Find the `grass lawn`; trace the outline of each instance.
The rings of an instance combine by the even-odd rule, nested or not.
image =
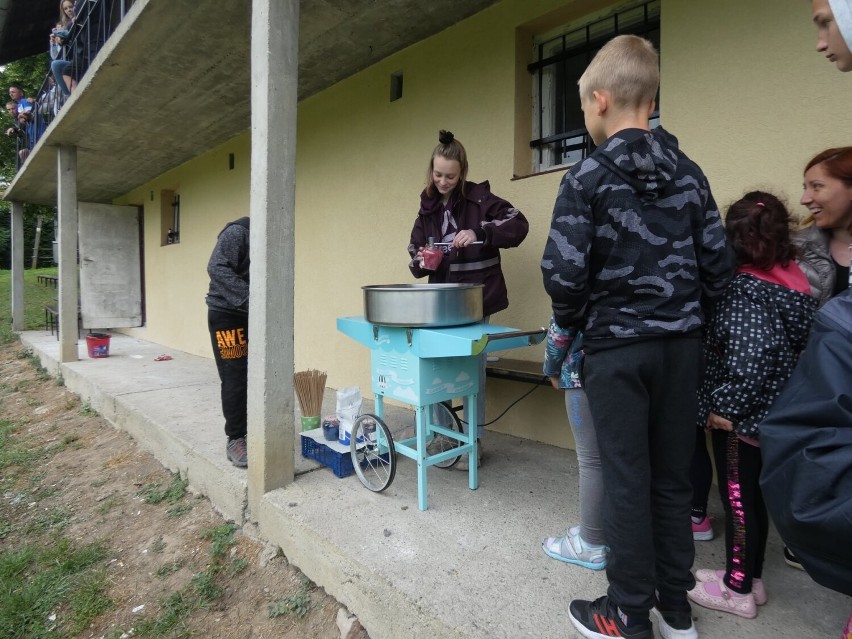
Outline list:
[[[58,267],[47,267],[49,268],[27,269],[24,273],[24,303],[25,309],[24,326],[25,330],[41,330],[45,329],[44,314],[44,305],[56,302],[57,289],[41,284],[37,281],[37,275],[57,275]],[[11,270],[0,270],[0,342],[4,343],[16,338],[11,327],[12,317],[12,305],[11,288],[12,274]]]

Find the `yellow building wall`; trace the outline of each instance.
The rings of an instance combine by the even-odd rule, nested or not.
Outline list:
[[[503,252],[503,268],[509,288],[510,308],[492,317],[491,322],[526,329],[547,325],[550,311],[538,268],[562,171],[528,176],[532,81],[525,67],[532,59],[532,36],[621,4],[598,0],[506,0],[425,41],[413,45],[299,104],[297,151],[295,356],[297,370],[316,368],[327,372],[330,389],[356,385],[369,397],[369,350],[336,331],[336,317],[362,314],[362,285],[412,282],[406,249],[438,129],[451,129],[467,147],[471,181],[489,180],[493,191],[522,210],[530,222],[530,234],[520,247]],[[703,1],[662,0],[662,124],[680,138],[683,149],[704,167],[721,208],[750,188],[762,187],[786,195],[796,211],[804,161],[826,146],[852,143],[852,120],[847,115],[852,96],[852,74],[844,77],[814,51],[815,31],[810,24],[809,3],[799,0],[723,0]],[[226,222],[248,212],[249,140],[246,134],[140,188],[118,202],[145,205],[145,249],[148,326],[130,333],[193,353],[210,356],[204,300],[207,285],[206,264],[216,236]],[[562,446],[572,446],[562,394],[542,386],[489,428]],[[159,246],[160,207],[149,192],[174,188],[180,192],[182,209],[181,244]],[[487,417],[490,421],[531,387],[526,384],[489,380]],[[541,346],[507,352],[505,356],[541,361]],[[403,98],[390,102],[391,74],[403,74]],[[236,170],[227,171],[227,155],[236,153]]]
[[[204,299],[208,288],[207,263],[218,234],[226,223],[249,213],[250,141],[246,133],[130,192],[114,203],[142,206],[144,211],[144,273],[146,324],[143,328],[121,330],[121,332],[193,354],[213,357],[207,329],[207,309]],[[180,244],[162,245],[161,216],[171,219],[172,211],[168,202],[161,205],[162,191],[174,191],[180,195],[181,213]],[[234,170],[229,169],[229,156],[234,153]]]
[[[748,190],[761,188],[786,197],[791,212],[798,215],[804,211],[799,204],[804,164],[825,148],[852,144],[852,74],[842,74],[816,50],[816,30],[811,23],[811,3],[798,0],[715,0],[708,2],[664,0],[662,16],[662,124],[680,138],[682,148],[705,169],[718,204],[723,210]]]
[[[530,220],[530,234],[520,247],[503,252],[503,267],[509,291],[510,308],[493,316],[490,322],[526,329],[547,325],[550,307],[542,287],[539,265],[561,172],[513,181],[515,144],[516,27],[565,2],[512,2],[503,2],[300,103],[297,147],[296,352],[297,367],[327,370],[330,388],[358,385],[366,395],[370,393],[369,350],[336,331],[335,317],[363,314],[362,289],[364,285],[416,282],[408,268],[407,242],[417,213],[428,162],[440,129],[452,130],[467,149],[470,181],[490,180],[492,191],[516,205]],[[570,443],[562,394],[542,387],[490,428],[565,445]],[[525,384],[489,381],[487,415],[489,420],[531,387]],[[389,100],[391,74],[403,73],[403,98],[393,102]],[[509,356],[541,360],[543,350],[539,347],[510,351]],[[528,120],[532,109],[528,106],[522,116]]]

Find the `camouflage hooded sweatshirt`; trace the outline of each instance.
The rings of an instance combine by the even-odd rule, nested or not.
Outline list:
[[[568,171],[560,184],[541,265],[545,289],[551,298],[554,318],[559,327],[584,329],[587,351],[594,347],[596,339],[658,337],[689,333],[703,326],[702,303],[721,294],[732,276],[734,264],[718,211],[703,171],[678,148],[677,138],[660,128],[650,131],[626,128],[605,140],[591,155]]]

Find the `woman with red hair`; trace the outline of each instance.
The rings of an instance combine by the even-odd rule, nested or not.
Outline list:
[[[850,274],[850,259],[852,255],[852,147],[830,148],[818,154],[807,163],[804,174],[804,190],[800,203],[808,209],[809,214],[805,221],[806,227],[793,238],[799,249],[803,268],[811,285],[812,294],[818,299],[821,305],[834,296],[849,288]]]
[[[785,558],[789,564],[805,569],[814,580],[824,586],[852,596],[852,551],[847,541],[852,533],[852,410],[849,403],[852,374],[852,291],[850,285],[850,261],[852,257],[852,147],[837,147],[819,153],[807,163],[804,175],[804,190],[801,201],[810,214],[806,221],[809,225],[794,237],[813,294],[824,305],[815,317],[807,348],[787,384],[761,425],[763,469],[760,483],[769,512],[785,543]],[[852,639],[852,615],[845,626],[841,639]]]

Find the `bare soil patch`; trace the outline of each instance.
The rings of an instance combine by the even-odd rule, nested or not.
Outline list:
[[[45,450],[34,463],[6,467],[0,480],[0,551],[28,544],[51,544],[62,536],[77,545],[103,539],[107,550],[104,561],[112,609],[97,617],[82,633],[69,634],[68,610],[56,609],[54,636],[111,639],[155,635],[140,633],[142,621],[155,619],[167,612],[169,597],[184,590],[210,566],[214,541],[209,532],[227,524],[206,499],[188,493],[174,502],[146,503],[146,494],[173,486],[177,480],[125,433],[117,429],[80,402],[79,398],[35,366],[18,341],[0,346],[0,418],[13,426],[12,435],[28,448]],[[209,605],[194,607],[182,623],[167,636],[190,636],[219,638],[338,639],[340,635],[335,619],[341,604],[310,582],[278,551],[236,531],[224,554],[224,568],[215,579],[222,592]]]

